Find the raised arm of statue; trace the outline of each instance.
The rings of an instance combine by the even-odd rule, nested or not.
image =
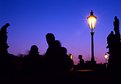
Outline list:
[[[7,23],[1,28],[1,32],[6,32],[6,28],[11,25],[8,23]]]
[[[114,28],[115,34],[120,34],[119,27],[119,18],[118,20],[117,16],[115,16],[114,21]]]
[[[119,27],[119,18],[118,20],[117,16],[115,16],[114,21],[114,26]]]

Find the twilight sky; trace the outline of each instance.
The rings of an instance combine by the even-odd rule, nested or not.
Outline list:
[[[9,53],[11,53],[15,55],[21,54],[25,54],[29,51],[30,47],[34,44],[38,46],[39,48],[40,54],[44,54],[46,52],[47,46],[45,35],[49,32],[53,33],[55,35],[56,39],[61,41],[62,45],[63,46],[67,48],[68,52],[68,54],[71,53],[73,54],[73,58],[76,65],[78,62],[78,54],[82,54],[85,61],[89,60],[91,59],[90,46],[91,48],[90,30],[87,24],[87,16],[89,16],[90,10],[94,10],[94,14],[97,18],[97,22],[95,30],[94,40],[95,46],[95,58],[98,64],[99,63],[103,63],[105,62],[104,55],[108,50],[106,48],[107,44],[107,40],[106,38],[110,32],[111,31],[113,30],[113,26],[114,16],[118,16],[119,20],[121,20],[121,0],[0,0],[0,27],[2,27],[6,22],[10,23],[10,25],[8,29],[8,35]]]

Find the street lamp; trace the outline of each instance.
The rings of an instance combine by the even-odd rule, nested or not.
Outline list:
[[[94,56],[94,42],[93,39],[94,41],[93,35],[94,37],[94,30],[96,23],[97,18],[93,15],[93,11],[91,11],[90,14],[91,15],[87,17],[88,24],[91,31],[91,63],[94,64],[96,63]]]
[[[108,60],[109,56],[108,53],[105,53],[104,57],[106,60],[106,67],[107,69]]]
[[[108,55],[109,54],[105,53],[104,58],[107,60],[108,60]],[[106,61],[106,62],[107,62],[107,61]]]

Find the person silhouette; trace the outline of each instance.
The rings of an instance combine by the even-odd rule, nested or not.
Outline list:
[[[50,33],[47,33],[46,36],[46,40],[48,44],[48,47],[53,47],[54,46],[55,38],[54,34]]]
[[[79,62],[80,65],[83,65],[84,64],[84,60],[82,59],[82,55],[79,55],[78,57],[80,61]]]
[[[39,55],[38,48],[36,45],[32,45],[28,55],[24,57],[23,66],[23,70],[24,74],[31,75],[35,75],[40,74],[40,73],[42,70],[43,69],[43,65],[41,64],[43,64],[43,60],[42,55]]]
[[[67,54],[67,49],[61,46],[61,44],[59,40],[55,40],[55,36],[54,35],[49,33],[49,34],[46,35],[46,39],[48,44],[48,48],[46,52],[44,58],[45,56],[45,63],[46,69],[49,74],[53,74],[57,76],[57,74],[59,75],[63,75],[61,74],[64,73],[70,70],[73,65],[73,62]]]
[[[84,67],[84,60],[82,59],[82,55],[78,55],[79,62],[77,66],[78,66],[78,69],[80,69]]]
[[[63,66],[63,70],[64,72],[68,72],[72,70],[73,68],[73,64],[74,64],[73,60],[68,56],[70,55],[67,55],[67,49],[65,47],[61,47],[61,56],[63,59],[62,60],[63,64],[62,62]]]

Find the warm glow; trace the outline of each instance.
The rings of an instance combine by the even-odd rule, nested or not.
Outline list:
[[[108,54],[106,54],[104,55],[105,59],[108,59]]]
[[[72,61],[73,57],[72,54],[69,54],[69,56],[71,59]]]
[[[92,11],[91,10],[90,15],[87,19],[89,27],[89,28],[93,30],[95,28],[96,22],[96,17],[94,16]]]
[[[89,16],[88,19],[88,24],[91,29],[94,29],[96,24],[96,18],[93,16]]]

